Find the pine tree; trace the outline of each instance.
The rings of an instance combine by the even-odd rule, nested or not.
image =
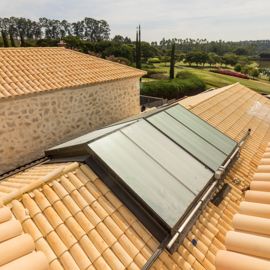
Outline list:
[[[23,35],[21,31],[20,31],[21,45],[21,47],[25,47],[25,43]]]
[[[16,47],[15,42],[12,35],[11,29],[9,29],[10,39],[11,43],[11,47]]]
[[[171,55],[170,70],[170,79],[173,79],[174,77],[174,71],[175,55],[175,43],[173,42],[172,46]]]
[[[3,29],[1,32],[2,33],[2,37],[4,45],[4,47],[9,47],[8,41],[5,33]]]

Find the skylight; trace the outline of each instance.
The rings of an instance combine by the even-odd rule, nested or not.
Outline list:
[[[90,154],[96,161],[115,181],[113,185],[121,187],[135,203],[132,207],[133,211],[137,204],[148,213],[149,221],[137,215],[138,219],[151,231],[150,223],[154,221],[169,234],[173,232],[181,222],[185,215],[192,207],[212,180],[217,169],[227,161],[228,157],[235,149],[237,143],[189,111],[178,104],[153,113],[135,120],[110,127],[88,134],[47,151],[47,155],[75,154],[79,155]],[[154,236],[158,238],[159,233],[152,232]],[[115,192],[118,197],[122,196],[121,192],[117,195],[117,188]]]

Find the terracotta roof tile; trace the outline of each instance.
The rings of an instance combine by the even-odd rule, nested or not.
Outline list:
[[[61,48],[10,48],[8,49],[0,49],[0,78],[0,98],[25,94],[29,92],[33,93],[42,91],[59,89],[67,87],[72,87],[92,84],[94,83],[115,80],[132,77],[140,77],[146,74],[146,72],[120,64],[88,55]],[[27,90],[23,89],[21,86],[17,84],[18,80]],[[5,93],[1,88],[2,86],[6,91]],[[16,83],[16,89],[12,84]]]
[[[44,253],[40,252],[34,252],[35,246],[33,239],[29,234],[22,234],[23,230],[22,226],[20,222],[14,218],[9,208],[4,206],[0,198],[0,255],[0,269],[6,270],[17,269],[19,268],[24,269],[34,269],[45,270],[49,269],[48,262]],[[24,221],[27,219],[25,217]]]

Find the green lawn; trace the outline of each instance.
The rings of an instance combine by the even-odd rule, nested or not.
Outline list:
[[[198,67],[194,66],[194,65],[190,67],[188,64],[185,64],[181,62],[182,63],[177,63],[175,67],[175,76],[178,71],[188,71],[193,72],[197,75],[203,79],[207,81],[207,86],[209,87],[213,87],[218,88],[218,85],[223,86],[233,84],[237,82],[241,83],[241,84],[246,86],[251,89],[256,90],[254,91],[261,92],[270,93],[270,85],[266,85],[249,80],[223,75],[217,74],[215,73],[205,72],[211,70],[209,69],[213,69],[216,67],[210,67],[210,65],[206,63],[205,67],[199,66]],[[164,62],[159,64],[155,64],[155,67],[163,70],[167,70],[169,75],[169,65],[168,63],[166,67]],[[264,77],[257,80],[259,81],[270,84],[269,80],[268,82],[268,77],[264,76],[261,77]],[[232,66],[224,67],[220,67],[225,70],[234,71]],[[210,83],[212,82],[213,84]]]

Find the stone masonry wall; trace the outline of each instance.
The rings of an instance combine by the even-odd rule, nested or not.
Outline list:
[[[6,172],[44,156],[44,150],[110,124],[139,113],[140,111],[139,97],[140,93],[139,86],[139,77],[97,84],[84,87],[58,90],[18,97],[3,99],[0,100],[0,175]]]

